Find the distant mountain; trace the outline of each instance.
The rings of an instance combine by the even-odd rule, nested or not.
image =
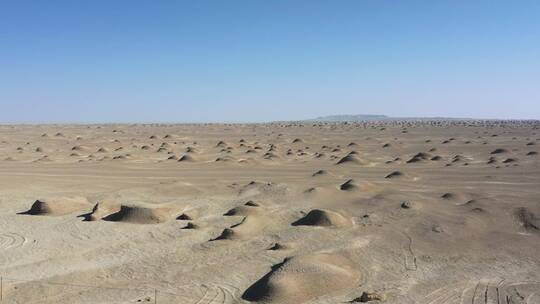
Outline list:
[[[432,121],[455,120],[475,120],[472,118],[463,118],[441,117],[393,117],[385,115],[359,114],[355,115],[334,115],[318,117],[314,119],[309,119],[305,121],[328,122],[347,122],[370,121]]]
[[[314,119],[310,119],[310,121],[315,121],[334,122],[357,121],[373,121],[386,120],[391,119],[391,117],[384,115],[359,114],[355,115],[334,115],[318,117]]]

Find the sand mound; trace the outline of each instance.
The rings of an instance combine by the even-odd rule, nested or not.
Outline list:
[[[327,210],[314,209],[302,218],[291,224],[294,226],[312,226],[335,227],[344,227],[351,226],[352,224],[351,220],[340,214],[339,213]]]
[[[219,157],[215,159],[215,162],[228,162],[235,161],[235,158],[228,156],[222,156],[224,157]]]
[[[536,217],[536,215],[526,208],[522,207],[514,209],[514,215],[519,225],[523,227],[526,232],[540,232],[540,218]]]
[[[267,250],[273,251],[286,249],[286,246],[282,245],[284,244],[279,243],[275,242],[277,243],[273,243],[269,248],[268,246]]]
[[[108,215],[102,218],[104,221],[121,222],[143,224],[154,224],[163,222],[167,220],[169,216],[168,209],[125,205],[121,205],[120,210],[114,213]]]
[[[328,174],[327,171],[323,170],[319,170],[312,174],[313,177],[322,175],[326,175]]]
[[[351,288],[355,286],[361,277],[361,273],[355,269],[354,264],[349,260],[342,256],[334,254],[314,254],[284,259],[285,261],[272,267],[271,271],[247,289],[242,296],[244,300],[260,302],[292,304],[303,303],[307,302],[319,296],[330,294]]]
[[[175,218],[178,220],[192,220],[192,217],[186,214],[187,213],[183,213]]]
[[[352,191],[358,189],[358,186],[355,184],[353,179],[350,179],[348,180],[339,186],[339,189],[343,191]]]
[[[233,239],[235,234],[234,230],[233,230],[229,228],[225,228],[221,233],[220,235],[215,238],[210,240],[211,241],[224,240],[228,240]]]
[[[195,159],[191,156],[186,154],[184,155],[178,159],[178,162],[193,162],[194,160]]]
[[[28,211],[21,212],[17,214],[30,215],[48,215],[57,216],[69,214],[87,208],[91,205],[86,198],[80,197],[73,198],[66,198],[44,199],[40,199],[35,201],[32,205]]]
[[[363,164],[363,163],[359,158],[355,156],[356,155],[351,153],[346,156],[342,158],[336,163],[337,165],[349,163],[356,164]]]
[[[251,215],[257,212],[257,207],[255,207],[244,205],[245,206],[241,206],[233,208],[224,213],[224,216],[244,216]]]
[[[83,221],[95,221],[100,219],[114,212],[116,212],[120,209],[120,205],[115,202],[111,203],[112,202],[99,202],[101,203],[96,203],[90,212],[83,214],[82,214],[77,217],[83,218]]]
[[[443,193],[445,194],[441,195],[441,198],[446,199],[454,199],[455,197],[456,196],[452,193]]]
[[[384,177],[387,179],[394,178],[403,176],[403,173],[399,171],[394,171]]]
[[[494,150],[489,154],[498,154],[507,153],[508,151],[508,150],[500,148]]]
[[[187,226],[185,226],[180,229],[196,229],[199,227],[191,222],[189,222],[185,225]]]
[[[363,292],[361,296],[356,298],[349,302],[354,303],[360,302],[362,303],[375,301],[379,302],[380,301],[384,301],[385,298],[384,295],[378,294],[380,293],[370,292]]]
[[[76,146],[74,146],[70,149],[73,151],[88,151],[89,149],[89,148],[84,146],[78,145]]]
[[[415,154],[412,158],[407,161],[407,163],[411,163],[422,162],[420,161],[431,159],[432,157],[430,154],[422,152]]]
[[[270,160],[279,158],[276,154],[269,152],[268,152],[264,154],[263,157],[265,159]]]
[[[91,211],[88,213],[87,213],[77,216],[83,218],[83,221],[94,221],[97,219],[95,215],[98,211],[99,205],[99,203],[96,203]]]
[[[243,205],[253,207],[257,207],[260,205],[256,203],[250,200],[251,201],[248,201]]]

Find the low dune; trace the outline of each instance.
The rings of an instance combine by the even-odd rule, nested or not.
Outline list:
[[[272,303],[295,304],[306,303],[320,296],[330,294],[353,287],[360,279],[362,275],[356,268],[354,263],[342,256],[334,254],[313,254],[311,255],[299,256],[285,259],[284,262],[274,265],[268,273],[252,285],[243,293],[242,298],[249,301],[265,303]]]
[[[42,215],[59,216],[68,214],[83,210],[91,206],[91,204],[86,198],[80,197],[59,197],[61,198],[43,199],[39,199],[32,203],[31,207],[26,211],[17,213],[23,215]]]
[[[120,222],[139,224],[155,224],[165,222],[171,218],[171,210],[167,208],[151,207],[146,207],[135,205],[121,205],[119,210],[102,218],[103,221]]]

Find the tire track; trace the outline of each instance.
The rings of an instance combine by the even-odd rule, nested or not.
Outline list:
[[[0,234],[0,250],[7,250],[16,248],[21,247],[27,242],[27,239],[23,236],[19,234],[9,232],[11,233],[8,233]]]
[[[417,259],[414,253],[413,248],[413,239],[405,232],[403,232],[407,239],[407,243],[405,244],[403,249],[404,255],[404,265],[406,270],[409,271],[416,271],[417,269]]]

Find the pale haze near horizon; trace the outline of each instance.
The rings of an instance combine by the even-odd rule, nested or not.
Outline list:
[[[402,1],[210,1],[203,3],[192,1],[96,1],[76,3],[72,1],[18,1],[0,4],[0,122],[83,122],[252,122],[305,119],[335,114],[380,114],[402,117],[454,117],[520,119],[540,119],[540,2],[534,1]]]

